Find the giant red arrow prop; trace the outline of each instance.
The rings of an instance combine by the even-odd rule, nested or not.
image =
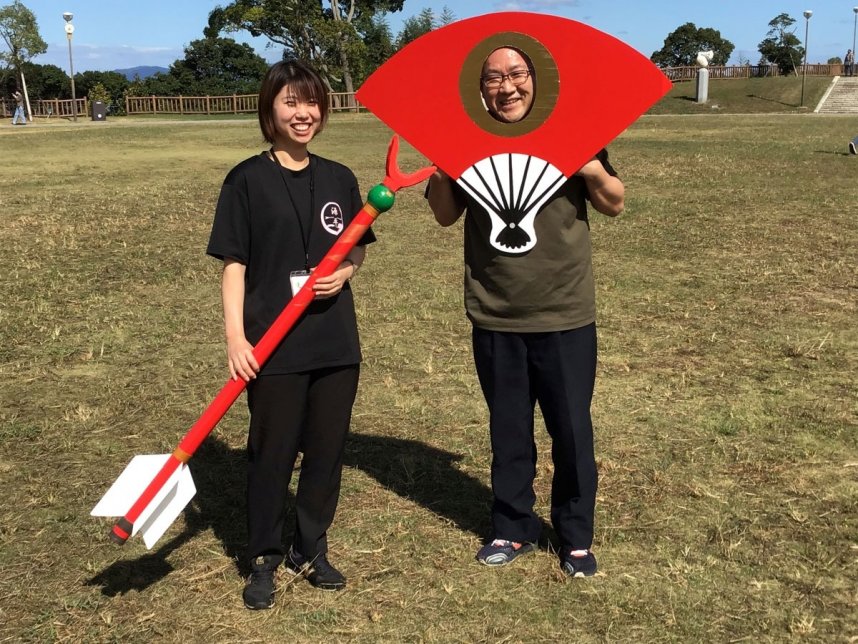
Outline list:
[[[93,516],[122,516],[113,527],[109,537],[120,545],[133,535],[140,532],[150,549],[195,494],[195,489],[186,464],[201,444],[246,387],[246,382],[241,378],[227,382],[170,455],[143,455],[135,457],[92,511]],[[401,188],[415,185],[427,179],[435,170],[434,165],[406,175],[400,172],[397,164],[398,136],[393,136],[388,149],[385,180],[369,190],[367,202],[314,270],[308,280],[283,310],[253,349],[258,364],[262,366],[301,317],[314,298],[313,286],[318,279],[333,273],[379,215],[392,207],[395,193]]]

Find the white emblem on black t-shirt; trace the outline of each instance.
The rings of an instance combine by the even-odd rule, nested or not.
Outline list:
[[[344,225],[344,220],[341,207],[335,202],[328,202],[323,207],[321,211],[321,221],[323,226],[326,231],[333,235],[338,235],[342,232]]]

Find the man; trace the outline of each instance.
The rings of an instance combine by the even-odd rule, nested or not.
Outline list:
[[[850,48],[846,53],[844,59],[844,72],[846,76],[853,76],[854,64],[854,53]]]
[[[15,126],[20,118],[21,123],[25,125],[27,123],[24,110],[24,98],[20,91],[14,90],[12,97],[17,105],[13,117],[12,124]]]
[[[538,242],[527,252],[507,253],[491,245],[487,231],[491,228],[487,211],[441,171],[431,177],[426,197],[439,225],[450,226],[465,213],[465,298],[467,313],[473,324],[472,340],[476,369],[490,413],[490,434],[492,449],[493,539],[478,551],[477,560],[489,566],[501,566],[532,550],[540,535],[541,521],[533,511],[536,450],[534,439],[534,407],[538,401],[550,436],[555,471],[552,483],[551,519],[560,539],[560,567],[571,577],[595,575],[597,564],[591,549],[597,480],[590,407],[595,378],[596,354],[595,297],[585,199],[604,215],[617,216],[624,207],[624,186],[610,166],[604,149],[559,188],[535,217]],[[483,63],[480,81],[481,95],[491,116],[504,124],[525,120],[535,100],[534,70],[525,53],[508,46],[495,49]]]

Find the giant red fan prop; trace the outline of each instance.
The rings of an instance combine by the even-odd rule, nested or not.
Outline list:
[[[369,77],[357,93],[358,100],[451,177],[484,206],[492,218],[491,245],[505,253],[524,253],[537,242],[533,222],[540,208],[557,188],[668,91],[672,84],[647,58],[615,38],[571,19],[530,13],[504,12],[464,20],[433,31],[409,44]],[[480,96],[481,66],[492,51],[503,46],[516,48],[529,60],[535,82],[534,104],[525,118],[515,123],[502,123],[489,116]]]

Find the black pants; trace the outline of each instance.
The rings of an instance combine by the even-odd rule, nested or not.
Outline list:
[[[247,451],[248,455],[247,503],[248,513],[248,554],[250,558],[265,554],[283,555],[282,535],[289,485],[298,451],[304,454],[296,494],[296,527],[293,545],[298,552],[309,558],[327,551],[326,533],[333,520],[339,497],[345,439],[348,431],[359,378],[359,366],[354,365],[342,368],[325,369],[299,374],[260,376],[248,386],[248,401],[251,417]]]
[[[541,522],[533,510],[537,453],[534,438],[534,407],[538,401],[551,439],[554,468],[551,495],[551,520],[563,546],[578,549],[589,548],[592,543],[597,478],[590,407],[594,387],[597,351],[595,323],[578,329],[547,333],[505,333],[473,328],[473,349],[477,372],[490,413],[490,433],[493,456],[491,474],[493,495],[492,520],[495,537],[520,542],[535,542],[540,536]]]

